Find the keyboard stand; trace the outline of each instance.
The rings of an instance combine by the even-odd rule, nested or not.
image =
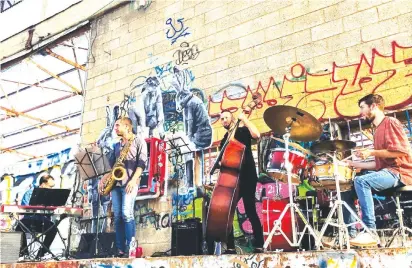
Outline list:
[[[28,252],[29,247],[35,243],[36,242],[38,242],[41,246],[39,250],[42,250],[42,248],[48,253],[52,255],[53,259],[57,261],[61,260],[53,253],[51,251],[40,239],[53,229],[53,228],[57,228],[57,232],[59,235],[62,241],[65,248],[66,250],[66,245],[62,236],[60,232],[57,227],[58,223],[60,223],[60,220],[56,222],[52,222],[52,226],[51,226],[46,230],[44,232],[44,220],[43,218],[42,226],[43,226],[42,230],[41,235],[37,236],[35,231],[33,231],[29,228],[17,217],[15,217],[13,213],[10,213],[10,218],[12,219],[16,219],[17,223],[17,225],[21,227],[21,228],[24,233],[28,233],[32,236],[32,240],[25,248],[21,249],[20,253],[24,256],[24,251],[27,250]],[[31,260],[37,260],[41,261],[37,257],[37,253],[36,256],[28,259]],[[33,215],[39,215],[37,214],[30,214]],[[30,257],[30,253],[29,252],[29,257]]]

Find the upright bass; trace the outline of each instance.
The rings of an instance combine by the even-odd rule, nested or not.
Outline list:
[[[238,183],[242,164],[244,159],[245,151],[245,145],[233,138],[241,120],[238,120],[234,128],[228,135],[226,142],[223,146],[221,151],[211,170],[210,174],[212,175],[216,169],[220,167],[220,173],[211,198],[206,223],[206,233],[207,237],[212,238],[216,241],[227,242],[227,238],[231,231],[233,226],[233,219],[239,196],[239,190]],[[250,109],[244,111],[246,112],[251,112],[261,101],[261,94],[253,94],[253,101],[246,106]]]

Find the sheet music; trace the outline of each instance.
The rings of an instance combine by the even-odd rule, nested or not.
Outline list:
[[[98,176],[106,173],[110,171],[111,169],[107,156],[103,154],[102,149],[96,146],[93,146],[88,148],[79,148],[78,152],[75,154],[76,164],[80,174],[80,177],[84,180],[96,178]],[[91,162],[93,160],[94,168]],[[94,166],[96,169],[95,171]]]
[[[176,133],[165,136],[165,140],[167,144],[167,150],[173,150],[175,146],[179,151],[180,149],[181,154],[191,153],[192,152],[196,151],[196,149],[195,144],[190,141],[185,133],[181,132]]]

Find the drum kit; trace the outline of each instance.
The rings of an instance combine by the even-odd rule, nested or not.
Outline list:
[[[265,243],[263,247],[266,251],[269,245],[273,245],[273,239],[279,239],[275,236],[282,235],[291,248],[297,248],[301,246],[303,235],[308,232],[314,239],[316,248],[322,248],[322,239],[329,225],[337,227],[339,231],[338,242],[339,249],[343,249],[346,241],[346,248],[350,249],[348,229],[343,219],[343,206],[358,220],[350,225],[359,223],[368,230],[358,216],[341,198],[340,192],[350,190],[355,171],[337,159],[337,154],[351,150],[356,146],[355,142],[344,140],[333,140],[317,141],[322,133],[322,127],[318,120],[306,111],[290,106],[279,105],[268,108],[264,113],[264,121],[275,134],[283,137],[284,148],[277,148],[271,150],[266,172],[277,182],[283,182],[288,184],[289,202],[282,205],[276,205],[270,200],[264,204],[263,209],[266,214],[273,212],[280,213],[278,218],[264,226]],[[324,158],[316,163],[311,169],[310,184],[316,189],[326,189],[337,193],[332,207],[320,231],[314,229],[308,221],[294,200],[292,187],[301,183],[301,174],[310,168],[305,155],[310,155],[317,159],[326,155],[331,161]],[[309,152],[298,144],[291,142],[290,139],[305,142],[313,142]],[[302,231],[298,233],[295,215],[299,216],[304,225]],[[292,234],[288,236],[285,232],[285,227],[291,227]],[[331,218],[337,213],[337,221]],[[273,139],[282,140],[277,138]]]

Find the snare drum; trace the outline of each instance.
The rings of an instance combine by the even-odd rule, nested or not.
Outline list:
[[[286,183],[288,183],[287,178],[287,174],[285,166],[285,161],[284,157],[286,150],[282,148],[275,148],[277,149],[272,149],[269,157],[269,161],[267,167],[267,172],[270,176],[276,180]],[[292,184],[296,184],[296,185],[301,183],[300,178],[301,172],[306,168],[307,164],[307,160],[304,154],[298,151],[291,150],[289,152],[289,160],[292,166],[292,171],[291,169],[292,177]]]
[[[317,163],[313,168],[311,176],[309,182],[312,187],[319,189],[323,189],[336,190],[336,185],[335,180],[333,176],[334,174],[334,170],[333,163]],[[352,187],[352,183],[355,173],[353,169],[347,166],[338,163],[338,172],[340,179],[339,183],[341,191],[349,191]]]

